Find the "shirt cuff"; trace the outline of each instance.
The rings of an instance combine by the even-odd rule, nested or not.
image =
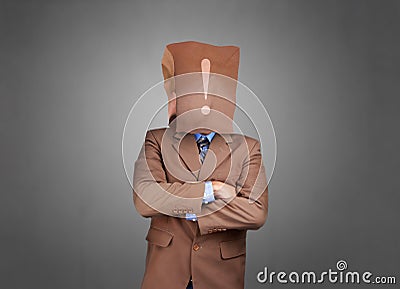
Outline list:
[[[190,213],[186,213],[186,220],[196,221],[197,219],[197,218],[196,214]]]
[[[205,184],[205,189],[203,199],[203,204],[207,204],[211,202],[215,201],[214,193],[212,183],[211,181],[206,181]]]

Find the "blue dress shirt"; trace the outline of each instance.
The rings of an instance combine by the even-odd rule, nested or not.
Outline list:
[[[213,188],[212,186],[212,182],[210,181],[206,181],[205,184],[205,189],[203,199],[203,204],[207,204],[211,202],[215,201]],[[203,136],[207,137],[208,141],[209,140],[210,144],[215,135],[215,132],[211,132],[211,133],[207,135],[203,135],[199,133],[194,134],[194,135],[196,142]],[[194,214],[186,213],[186,219],[189,220],[196,221],[197,219],[196,214]]]

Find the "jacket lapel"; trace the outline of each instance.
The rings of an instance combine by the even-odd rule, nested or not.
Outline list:
[[[193,135],[189,134],[184,135],[183,133],[175,133],[174,140],[172,145],[177,153],[178,153],[183,162],[186,166],[192,173],[195,177],[197,179],[199,171],[201,167],[201,163],[199,158],[199,154],[197,146],[195,139]]]

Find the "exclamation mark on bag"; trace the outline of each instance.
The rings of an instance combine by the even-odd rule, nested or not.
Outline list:
[[[206,58],[203,58],[201,62],[202,76],[204,95],[204,99],[207,100],[208,88],[209,84],[210,72],[210,60]],[[208,105],[204,105],[201,109],[202,114],[204,115],[208,115],[210,112],[210,108]]]

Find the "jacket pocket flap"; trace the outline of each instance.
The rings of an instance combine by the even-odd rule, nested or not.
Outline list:
[[[242,255],[246,253],[246,238],[243,238],[234,240],[228,241],[226,241],[220,242],[220,247],[221,255],[222,259],[227,259]]]
[[[163,247],[167,247],[170,243],[173,237],[173,234],[167,231],[158,228],[152,227],[150,227],[146,237],[146,240],[150,243]]]

